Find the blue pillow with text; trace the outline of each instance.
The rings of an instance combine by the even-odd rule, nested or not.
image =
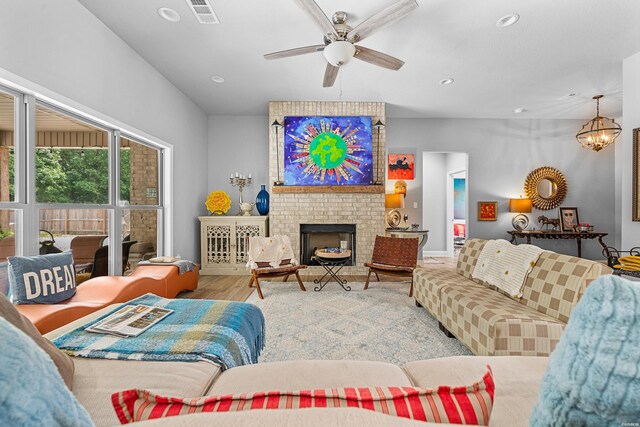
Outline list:
[[[55,304],[71,298],[76,293],[76,284],[72,253],[70,252],[24,257],[18,256],[8,257],[8,273],[12,302],[16,304]]]

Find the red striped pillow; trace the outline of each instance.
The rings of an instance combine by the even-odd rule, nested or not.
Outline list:
[[[488,426],[494,398],[494,384],[491,369],[487,366],[488,370],[482,380],[471,385],[458,387],[441,386],[437,388],[393,387],[341,388],[292,391],[281,391],[246,393],[233,395],[210,396],[188,399],[159,396],[145,390],[132,389],[112,394],[112,402],[121,423],[126,424],[137,421],[202,412],[216,412],[243,411],[255,409],[285,409],[350,407],[366,409],[400,417],[432,422]]]

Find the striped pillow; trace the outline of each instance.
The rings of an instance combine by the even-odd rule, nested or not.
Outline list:
[[[434,389],[426,388],[404,387],[338,388],[312,390],[259,392],[230,395],[210,396],[189,399],[159,396],[145,390],[132,389],[112,394],[112,402],[120,422],[124,424],[145,420],[202,412],[216,412],[243,411],[257,409],[285,409],[351,407],[366,409],[400,417],[439,423],[448,423],[472,425],[488,425],[494,397],[494,384],[491,369],[487,366],[488,370],[482,380],[471,385],[458,387],[440,386]]]

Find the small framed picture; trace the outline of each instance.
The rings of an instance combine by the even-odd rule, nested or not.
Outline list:
[[[496,221],[497,219],[498,209],[497,202],[480,201],[478,204],[478,221]]]
[[[577,207],[560,207],[559,210],[560,223],[562,232],[574,232],[574,226],[579,225],[578,209]]]

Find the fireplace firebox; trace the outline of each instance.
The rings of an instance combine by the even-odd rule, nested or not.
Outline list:
[[[347,241],[347,248],[352,252],[350,262],[344,265],[351,266],[355,265],[356,253],[356,224],[300,224],[300,263],[307,265],[319,265],[316,261],[312,259],[317,249],[328,248],[339,248],[341,241]]]

